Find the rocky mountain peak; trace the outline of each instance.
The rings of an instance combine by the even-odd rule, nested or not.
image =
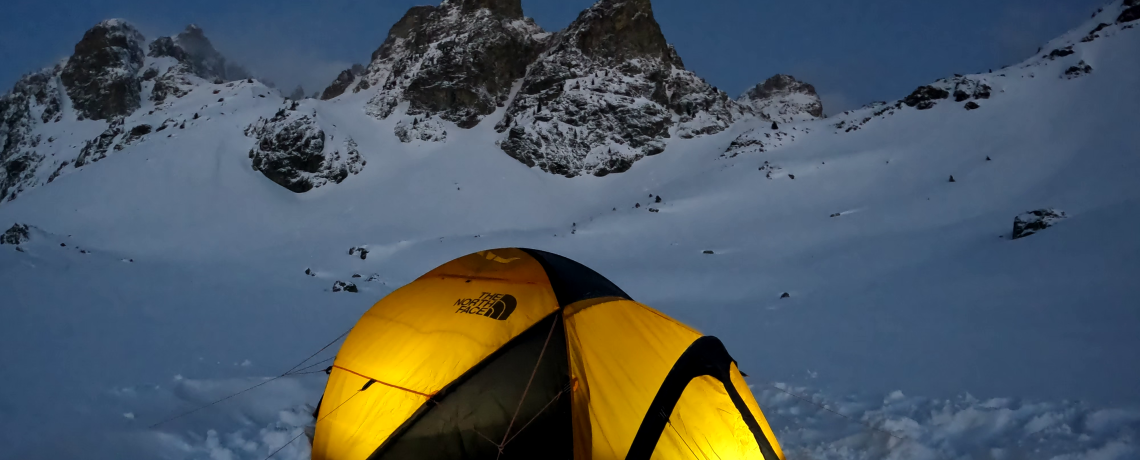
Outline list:
[[[514,19],[523,19],[523,13],[521,0],[444,0],[440,7],[458,7],[465,13],[475,12],[481,9],[485,9],[490,11],[494,14],[507,18]]]
[[[737,102],[750,107],[757,113],[769,119],[777,121],[788,122],[823,117],[823,111],[822,102],[814,87],[810,84],[802,82],[789,75],[780,74],[772,77],[750,89],[738,98]]]
[[[521,3],[517,0],[448,0],[438,7],[424,6],[411,8],[391,29],[386,40],[374,54],[369,67],[359,77],[351,69],[341,74],[322,96],[327,98],[340,96],[349,85],[354,93],[374,88],[375,93],[366,106],[366,111],[379,119],[389,118],[400,104],[407,102],[407,122],[424,118],[425,123],[414,122],[416,131],[443,129],[440,120],[456,123],[462,128],[473,127],[507,101],[513,84],[525,74],[527,66],[541,50],[545,34],[533,21],[521,16]],[[416,133],[401,139],[421,138],[444,139],[444,135]]]
[[[141,87],[137,73],[144,63],[145,56],[142,48],[145,38],[135,27],[120,19],[111,19],[102,22],[91,28],[75,46],[74,52],[63,69],[61,77],[74,106],[81,116],[92,119],[107,119],[129,114],[139,107]]]
[[[225,80],[235,78],[228,75],[226,59],[215,48],[199,26],[191,24],[182,32],[174,36],[168,37],[160,37],[149,45],[149,57],[172,57],[185,66],[188,71],[202,78],[210,80]]]
[[[593,59],[611,63],[646,57],[660,60],[665,63],[683,69],[683,64],[673,49],[667,42],[659,26],[654,17],[650,0],[601,0],[590,8],[584,11],[563,33],[566,37],[565,41],[571,44]]]
[[[744,110],[726,95],[684,68],[680,59],[665,39],[653,16],[649,0],[601,0],[583,13],[565,30],[554,36],[546,51],[531,65],[518,93],[496,130],[506,134],[499,146],[509,155],[530,166],[537,166],[548,172],[570,176],[585,174],[604,175],[627,170],[636,160],[665,151],[665,139],[674,136],[688,138],[719,132],[727,128]]]

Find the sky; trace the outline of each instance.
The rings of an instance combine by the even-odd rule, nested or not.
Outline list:
[[[674,44],[688,68],[734,97],[776,73],[790,74],[817,87],[829,115],[871,102],[903,98],[916,87],[955,73],[974,73],[1015,63],[1034,53],[1040,45],[1078,25],[1106,0],[889,0],[851,2],[847,0],[717,0],[711,1],[653,0],[655,15],[669,41]],[[321,90],[352,63],[367,63],[372,52],[383,42],[389,28],[409,7],[432,0],[330,0],[314,2],[199,0],[193,2],[160,0],[7,0],[0,22],[0,88],[8,89],[21,75],[66,58],[86,30],[104,18],[121,17],[133,22],[149,39],[177,33],[190,23],[199,24],[223,54],[250,69],[255,74],[288,90],[301,83],[309,94]],[[594,0],[522,0],[524,12],[545,29],[553,32],[566,26]]]

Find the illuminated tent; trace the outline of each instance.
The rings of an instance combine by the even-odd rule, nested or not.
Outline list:
[[[779,445],[737,366],[720,342],[635,301],[603,276],[567,258],[537,250],[499,249],[465,256],[440,266],[375,303],[351,331],[336,358],[317,416],[312,455],[315,460],[414,459],[692,459],[784,459]]]

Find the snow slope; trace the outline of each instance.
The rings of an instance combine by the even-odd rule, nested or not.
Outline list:
[[[392,133],[399,116],[380,121],[363,113],[367,94],[300,102],[297,111],[316,113],[330,137],[351,136],[367,164],[348,179],[298,196],[251,169],[246,127],[287,105],[259,83],[201,86],[159,108],[146,105],[124,121],[124,127],[186,120],[185,128],[159,131],[0,206],[0,228],[19,221],[37,227],[22,252],[0,245],[0,445],[0,458],[264,458],[310,423],[304,407],[320,398],[323,373],[285,378],[154,429],[151,423],[280,374],[343,332],[381,296],[449,259],[485,248],[523,246],[560,253],[593,267],[641,301],[722,339],[749,377],[790,459],[1140,458],[1140,366],[1134,365],[1140,345],[1140,237],[1140,129],[1140,30],[1113,24],[1091,42],[1079,41],[1100,22],[1113,23],[1123,6],[1115,1],[1090,22],[1044,47],[1042,54],[1072,45],[1072,56],[1040,57],[984,76],[994,93],[970,111],[950,97],[923,111],[902,104],[877,116],[875,107],[829,119],[780,125],[788,139],[763,149],[725,153],[740,134],[771,132],[769,121],[747,119],[714,136],[670,140],[664,153],[643,159],[625,173],[569,179],[529,168],[501,152],[492,123],[449,131],[446,141],[402,143]],[[1014,216],[1041,207],[1061,208],[1070,217],[1032,237],[1009,241]],[[308,458],[307,444],[299,439],[273,458]],[[359,294],[330,291],[337,280],[358,283]],[[1071,79],[1064,72],[1083,60],[1093,72]],[[783,391],[810,399],[855,420],[836,415]],[[367,247],[367,260],[347,253],[352,247]]]

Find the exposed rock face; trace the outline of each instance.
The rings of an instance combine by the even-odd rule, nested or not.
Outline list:
[[[915,107],[920,110],[925,110],[933,107],[941,100],[947,99],[953,94],[955,102],[962,102],[973,99],[989,99],[993,90],[983,77],[956,76],[950,79],[941,79],[933,84],[920,87],[901,101],[908,106]]]
[[[344,138],[342,149],[338,149],[321,128],[315,114],[302,114],[293,107],[280,109],[272,118],[259,120],[245,130],[246,135],[257,139],[257,143],[249,153],[253,169],[260,171],[269,179],[296,193],[303,193],[331,182],[340,183],[350,175],[359,173],[365,164],[351,138]]]
[[[1039,231],[1054,225],[1057,221],[1066,218],[1065,212],[1049,208],[1047,209],[1041,209],[1024,213],[1015,217],[1012,239],[1017,239],[1032,235]]]
[[[380,89],[365,107],[368,113],[380,119],[389,117],[401,103],[408,103],[407,115],[418,117],[436,116],[465,128],[473,127],[507,101],[513,84],[525,74],[528,63],[538,54],[546,34],[531,20],[522,17],[521,0],[449,0],[437,7],[425,6],[412,8],[390,31],[388,38],[373,55],[373,60],[353,91],[376,87]],[[336,89],[330,87],[329,95],[336,94]]]
[[[797,80],[789,75],[776,75],[750,89],[738,98],[737,102],[751,108],[758,114],[768,119],[781,122],[789,122],[823,118],[823,108],[821,99],[812,85]]]
[[[1140,20],[1140,2],[1133,0],[1126,0],[1123,4],[1125,8],[1117,19],[1117,23],[1123,24],[1124,23]]]
[[[209,81],[246,78],[246,73],[239,67],[228,65],[225,58],[215,49],[200,27],[192,24],[176,36],[159,38],[150,44],[148,55],[152,57],[172,57],[184,66],[184,70]],[[228,75],[229,72],[240,74],[232,76]]]
[[[917,107],[918,111],[933,108],[938,100],[946,99],[950,96],[949,92],[943,89],[928,85],[917,88],[914,92],[903,99],[903,102],[910,107]]]
[[[351,84],[355,82],[357,75],[351,71],[353,69],[347,69],[340,72],[334,82],[322,92],[320,99],[323,100],[328,100],[341,95],[349,88]]]
[[[30,228],[28,225],[16,223],[2,234],[0,234],[0,244],[18,245],[30,241]]]
[[[1093,72],[1093,68],[1084,61],[1082,60],[1076,66],[1071,66],[1063,73],[1062,78],[1069,79],[1075,79]]]
[[[12,91],[0,97],[0,201],[13,198],[27,186],[34,186],[33,177],[45,155],[35,152],[41,140],[32,133],[40,124],[59,121],[63,91],[58,77],[63,67],[58,65],[32,74],[26,75],[17,82]]]
[[[505,152],[525,164],[570,177],[585,174],[603,175],[627,170],[639,159],[662,152],[671,133],[686,138],[718,132],[728,127],[744,110],[727,96],[685,69],[681,60],[672,47],[668,45],[653,15],[649,0],[602,0],[583,13],[565,30],[554,36],[544,53],[531,65],[518,93],[496,129],[506,134],[500,145]]]
[[[145,39],[134,27],[122,20],[112,19],[100,23],[86,32],[82,40],[76,44],[73,54],[62,71],[61,78],[76,110],[85,118],[96,119],[107,119],[128,115],[140,106],[141,79],[137,76],[145,58],[141,45]]]
[[[96,162],[106,157],[109,150],[113,147],[115,141],[123,132],[123,119],[116,119],[111,122],[106,130],[96,138],[86,142],[80,153],[75,161],[75,167],[78,168],[90,162]]]

